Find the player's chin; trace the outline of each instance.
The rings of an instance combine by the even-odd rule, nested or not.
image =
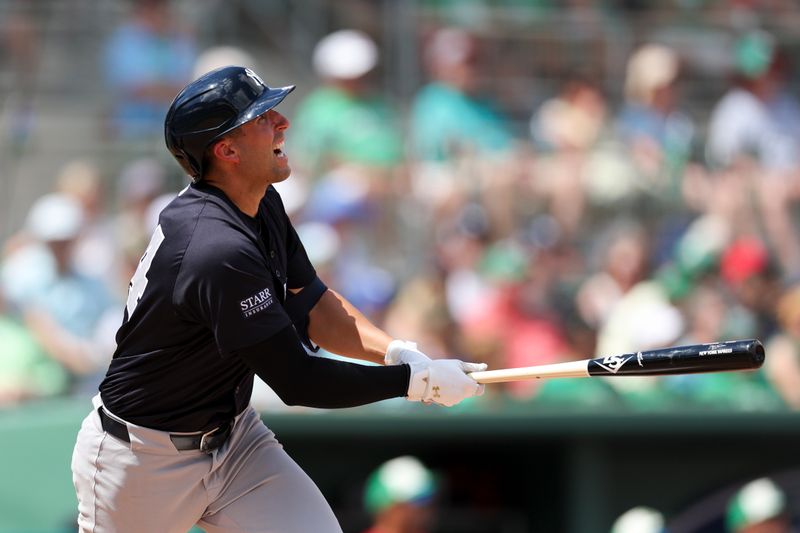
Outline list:
[[[280,167],[273,172],[273,178],[272,182],[275,183],[284,181],[290,177],[291,173],[291,168],[287,165]]]

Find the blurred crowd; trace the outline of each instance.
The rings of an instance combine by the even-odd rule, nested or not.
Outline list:
[[[537,406],[542,409],[719,410],[767,411],[800,408],[800,227],[796,215],[800,192],[800,94],[792,83],[792,60],[776,36],[756,27],[731,32],[729,85],[701,121],[684,100],[686,56],[668,44],[644,41],[630,51],[615,100],[592,72],[576,69],[542,102],[531,108],[526,129],[503,114],[504,103],[491,95],[483,69],[492,61],[479,34],[445,24],[423,33],[420,44],[421,83],[410,102],[393,101],[377,82],[383,56],[378,37],[353,28],[334,31],[320,40],[308,60],[319,81],[295,105],[286,145],[294,175],[277,187],[320,276],[395,337],[416,341],[425,353],[487,362],[493,368],[535,365],[679,345],[758,337],[766,344],[766,365],[759,372],[623,379],[560,379],[495,385],[455,410],[486,411]],[[129,281],[162,209],[188,182],[156,142],[152,154],[123,161],[111,173],[104,162],[80,157],[64,162],[53,189],[33,203],[23,225],[3,243],[0,261],[0,406],[53,395],[92,394],[112,355]],[[259,50],[224,46],[204,47],[172,17],[167,0],[138,0],[130,17],[110,34],[103,52],[104,83],[115,101],[103,120],[104,134],[122,143],[159,138],[170,99],[193,77],[224,64],[242,64],[260,72]],[[263,385],[253,399],[263,409],[283,408]],[[386,401],[380,408],[419,408]]]

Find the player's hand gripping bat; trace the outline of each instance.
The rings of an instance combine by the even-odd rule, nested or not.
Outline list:
[[[616,376],[652,376],[757,369],[764,363],[765,351],[760,341],[755,339],[711,343],[672,347],[604,357],[544,365],[473,372],[469,375],[480,383],[491,383],[531,379],[567,377]]]

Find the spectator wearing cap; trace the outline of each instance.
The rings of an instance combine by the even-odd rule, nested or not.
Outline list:
[[[62,193],[50,193],[38,199],[31,208],[26,221],[25,232],[30,240],[27,244],[16,250],[4,262],[1,275],[3,289],[11,305],[23,319],[24,323],[47,354],[69,371],[75,379],[74,390],[89,390],[99,382],[99,373],[113,352],[114,332],[120,318],[113,310],[113,300],[103,282],[77,271],[74,265],[74,247],[83,228],[85,217],[79,202]]]
[[[727,246],[720,258],[720,276],[734,297],[736,302],[752,314],[754,321],[750,335],[765,339],[776,332],[777,326],[775,314],[775,305],[782,291],[781,280],[775,259],[761,239],[751,236],[737,238]],[[746,329],[742,323],[738,329],[740,333],[745,333]]]
[[[413,456],[401,456],[385,462],[368,477],[364,492],[364,504],[373,521],[371,527],[363,533],[431,533],[434,514],[433,502],[437,492],[437,482],[432,472]]]
[[[728,503],[725,515],[726,528],[729,533],[788,533],[792,532],[790,512],[785,492],[772,480],[765,477],[749,482],[738,490]]]
[[[374,72],[379,63],[380,51],[371,37],[359,30],[345,29],[331,33],[320,40],[315,47],[312,60],[314,70],[321,80],[321,85],[306,96],[298,105],[288,139],[298,169],[315,180],[332,170],[342,166],[358,168],[356,172],[367,173],[371,175],[386,174],[389,169],[401,162],[402,150],[398,118],[391,104],[374,89]]]
[[[257,68],[257,63],[254,57],[244,49],[233,45],[220,45],[207,48],[197,57],[194,64],[192,78],[196,79],[206,73],[219,68],[231,65],[239,65],[259,71],[262,69]]]

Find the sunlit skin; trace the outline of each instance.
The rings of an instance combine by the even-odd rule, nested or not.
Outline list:
[[[203,179],[208,183],[219,188],[245,213],[251,216],[256,216],[259,204],[269,185],[283,181],[291,174],[288,158],[282,149],[286,131],[290,125],[288,119],[273,109],[246,123],[227,136],[216,142],[212,148],[212,163]]]

